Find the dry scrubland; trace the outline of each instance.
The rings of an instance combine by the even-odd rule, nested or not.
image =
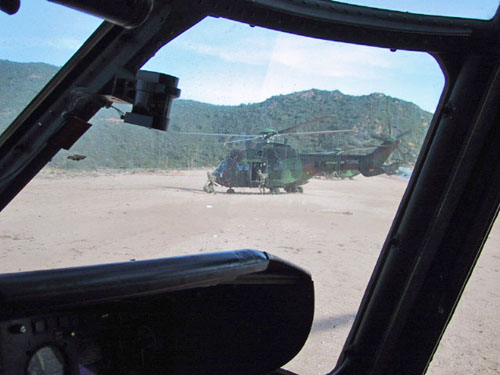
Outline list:
[[[406,185],[406,181],[388,176],[341,181],[313,180],[305,186],[305,194],[259,195],[256,190],[241,189],[234,195],[226,195],[221,187],[217,195],[208,195],[201,190],[205,180],[205,170],[163,173],[136,173],[128,174],[104,173],[68,175],[45,172],[33,181],[0,215],[0,272],[10,272],[160,257],[246,248],[263,250],[289,260],[310,270],[315,281],[316,295],[315,321],[309,339],[301,353],[285,367],[303,374],[323,374],[332,369],[350,328],[364,290]],[[496,374],[500,372],[499,310],[500,228],[498,224],[494,229],[454,317],[430,368],[429,374]]]

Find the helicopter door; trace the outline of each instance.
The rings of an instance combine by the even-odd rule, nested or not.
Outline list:
[[[251,178],[252,182],[253,181],[257,180],[258,176],[257,172],[260,168],[261,172],[265,173],[265,164],[260,162],[255,162],[257,163],[252,163]]]

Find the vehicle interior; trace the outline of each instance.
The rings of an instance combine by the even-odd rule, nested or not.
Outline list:
[[[102,3],[90,0],[53,0],[58,4],[100,17],[105,21],[0,136],[0,210],[6,207],[61,149],[68,150],[91,127],[90,120],[101,108],[108,108],[114,103],[127,103],[133,108],[123,116],[126,123],[168,132],[170,109],[173,101],[180,95],[178,78],[140,69],[157,51],[209,16],[303,36],[388,49],[426,52],[435,58],[445,75],[445,86],[409,182],[384,243],[341,354],[331,353],[331,375],[360,374],[425,374],[472,272],[500,208],[500,10],[489,20],[417,14],[321,0],[110,0]],[[285,365],[301,350],[311,330],[315,306],[313,273],[272,254],[272,249],[236,249],[232,251],[38,271],[0,274],[0,374],[272,374],[290,374]],[[19,0],[1,1],[1,10],[13,15],[19,7]]]

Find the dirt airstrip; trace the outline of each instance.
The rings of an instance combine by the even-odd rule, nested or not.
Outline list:
[[[206,178],[205,171],[185,171],[154,173],[111,173],[62,174],[45,171],[28,185],[0,215],[0,272],[12,272],[210,252],[248,248],[258,249],[284,258],[309,270],[315,282],[316,296],[315,321],[308,341],[300,354],[285,367],[301,374],[324,374],[332,369],[351,326],[365,288],[406,185],[407,181],[394,177],[382,176],[370,178],[357,177],[353,180],[313,180],[304,187],[304,194],[259,195],[256,189],[238,189],[236,195],[225,194],[225,189],[219,187],[217,195],[208,195],[201,190]],[[496,224],[428,373],[433,374],[500,374],[500,291],[500,226]]]

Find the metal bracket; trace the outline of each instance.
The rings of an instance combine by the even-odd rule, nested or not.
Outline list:
[[[180,96],[180,91],[177,87],[179,78],[165,74],[147,71],[138,71],[135,79],[116,77],[112,89],[111,95],[103,95],[106,99],[113,102],[129,104],[133,105],[132,112],[125,113],[122,118],[125,122],[154,129],[166,131],[169,123],[169,116],[172,100]]]

